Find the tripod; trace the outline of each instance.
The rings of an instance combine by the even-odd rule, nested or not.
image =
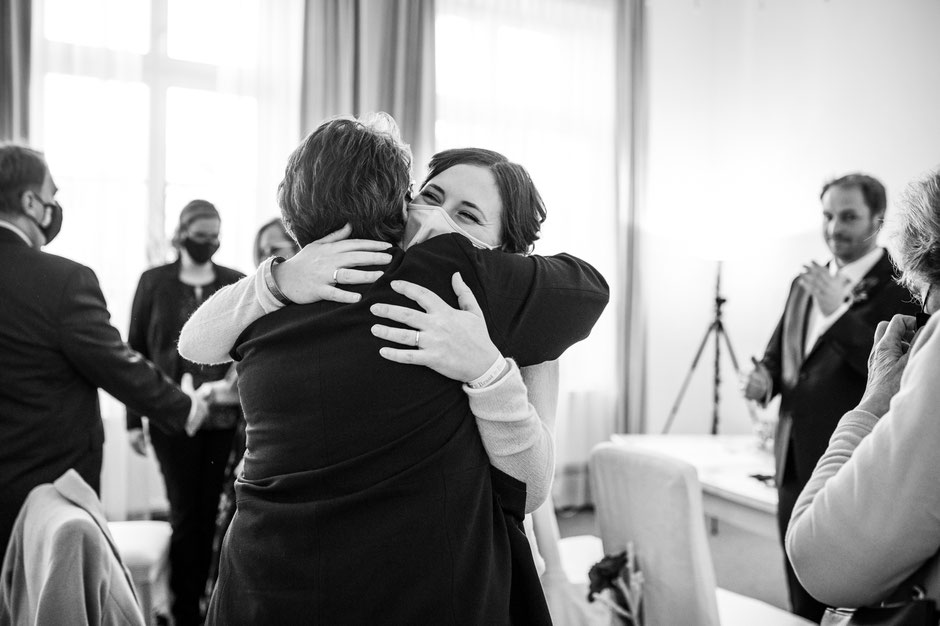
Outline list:
[[[720,360],[722,339],[724,341],[731,359],[735,374],[740,374],[738,362],[729,337],[722,320],[722,307],[727,300],[721,295],[721,261],[718,261],[714,303],[714,318],[704,335],[677,397],[671,409],[662,433],[667,434],[675,418],[692,377],[707,344],[709,338],[714,332],[715,338],[713,409],[711,427],[711,434],[718,434],[720,394]],[[753,408],[749,404],[748,408],[752,418],[756,421]]]

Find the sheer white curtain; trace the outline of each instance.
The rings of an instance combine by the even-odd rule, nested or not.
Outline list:
[[[619,233],[616,136],[616,0],[438,0],[436,22],[437,149],[472,146],[494,149],[528,168],[549,209],[536,253],[570,252],[597,266],[611,285],[612,301],[588,339],[570,349],[561,359],[561,388],[557,429],[555,501],[560,507],[586,502],[586,457],[593,444],[607,439],[616,428],[618,404],[618,351],[622,349],[616,320],[622,294],[618,256]]]
[[[252,243],[258,225],[276,215],[275,193],[286,159],[299,137],[300,69],[303,9],[301,0],[34,0],[31,129],[31,143],[44,151],[60,191],[58,196],[64,208],[64,231],[47,249],[90,266],[97,273],[116,327],[126,334],[131,301],[141,271],[168,259],[170,235],[183,204],[197,196],[214,202],[222,214],[222,246],[216,258],[222,264],[245,270],[252,268]],[[121,404],[101,394],[107,437],[101,492],[108,515],[117,518],[151,508],[151,494],[159,493],[161,482],[151,467],[128,455]],[[128,475],[133,476],[135,489],[129,493]]]

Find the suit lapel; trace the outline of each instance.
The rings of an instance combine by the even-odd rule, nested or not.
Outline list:
[[[807,319],[811,302],[811,298],[807,290],[796,283],[794,293],[785,311],[785,326],[784,330],[786,339],[783,343],[783,375],[786,380],[795,379],[804,360],[804,351]]]

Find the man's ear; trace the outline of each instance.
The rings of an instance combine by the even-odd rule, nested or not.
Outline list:
[[[29,213],[29,208],[32,202],[32,190],[27,189],[20,193],[20,206],[23,213]]]

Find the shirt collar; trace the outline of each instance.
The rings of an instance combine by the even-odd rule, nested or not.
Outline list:
[[[839,274],[849,279],[853,286],[861,281],[864,277],[878,262],[881,259],[884,249],[880,247],[875,247],[874,249],[860,258],[839,268],[834,259],[830,263],[829,267],[831,275]]]
[[[9,230],[15,233],[21,238],[31,247],[33,247],[33,243],[25,232],[21,229],[15,225],[9,222],[0,219],[0,228],[4,228]]]

